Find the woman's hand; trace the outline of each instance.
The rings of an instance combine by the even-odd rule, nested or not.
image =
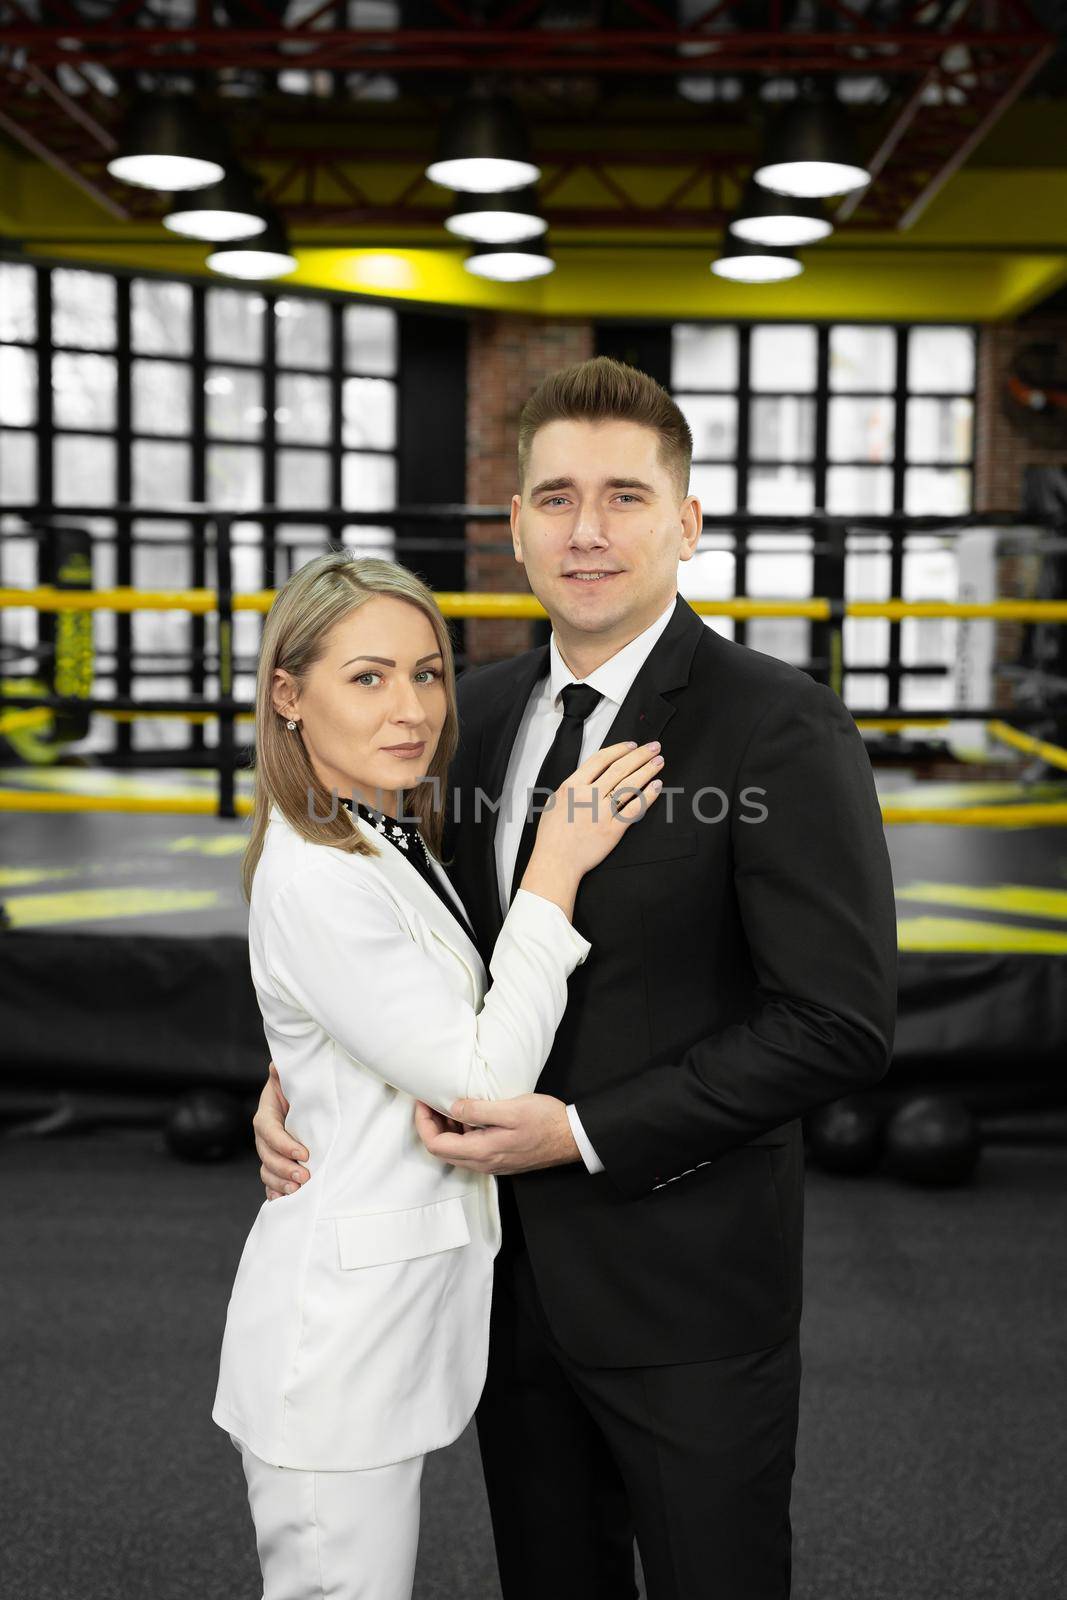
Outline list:
[[[283,1091],[275,1064],[271,1060],[267,1082],[262,1090],[257,1111],[253,1118],[256,1148],[261,1160],[260,1175],[265,1187],[267,1200],[294,1193],[311,1175],[309,1169],[301,1164],[309,1158],[309,1153],[284,1125],[290,1108]]]
[[[536,872],[544,863],[566,864],[579,878],[601,862],[615,847],[625,832],[645,815],[663,787],[658,774],[664,765],[657,740],[631,749],[628,742],[610,745],[593,752],[560,786],[540,816],[530,861]]]

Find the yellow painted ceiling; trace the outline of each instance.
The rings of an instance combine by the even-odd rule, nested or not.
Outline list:
[[[707,217],[708,189],[697,186],[683,206],[693,219],[683,230],[587,229],[554,222],[550,237],[557,269],[545,279],[519,285],[496,285],[478,279],[463,269],[464,250],[436,223],[291,228],[299,270],[278,283],[406,302],[573,317],[739,317],[997,321],[1017,317],[1067,282],[1067,158],[1060,107],[1026,102],[1010,111],[963,169],[943,187],[908,232],[877,232],[845,224],[827,242],[800,252],[806,271],[782,285],[738,285],[716,278],[709,270],[720,236]],[[206,247],[178,241],[157,223],[116,220],[72,182],[9,144],[0,145],[0,234],[5,247],[31,256],[218,279],[205,265]],[[418,161],[375,162],[372,148],[363,148],[344,165],[372,201],[389,202],[418,171]],[[626,136],[615,129],[609,147],[635,202],[652,206],[678,181],[679,167],[634,167],[625,162]],[[551,205],[603,206],[608,196],[595,172],[578,170],[553,195]],[[447,193],[426,181],[413,198],[421,205],[442,206]],[[677,129],[666,128],[666,146],[676,142]],[[266,178],[274,175],[269,161],[259,169]]]

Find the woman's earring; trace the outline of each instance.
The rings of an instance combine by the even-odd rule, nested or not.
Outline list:
[[[297,724],[295,720],[289,719],[286,724],[286,726],[289,731],[293,731],[297,728]]]

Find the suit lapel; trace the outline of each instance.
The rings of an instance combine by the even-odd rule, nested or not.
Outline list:
[[[465,930],[461,902],[443,870],[434,865],[433,870],[444,885],[446,891],[456,902],[456,914],[452,916],[440,898],[400,850],[391,844],[369,823],[354,811],[351,818],[365,838],[377,845],[376,863],[401,897],[411,902],[439,936],[467,966],[476,994],[484,990],[485,974],[481,956],[476,945]]]
[[[487,948],[491,951],[502,923],[495,845],[500,813],[496,807],[501,795],[510,757],[527,704],[534,687],[548,672],[549,646],[545,644],[524,655],[486,712],[482,730],[481,751],[486,752],[476,776],[476,789],[481,799],[480,821],[475,823],[476,853],[479,887],[484,886],[477,925],[487,930]],[[470,796],[465,803],[472,805],[476,796]]]
[[[605,746],[632,739],[641,744],[659,738],[673,715],[676,706],[664,696],[688,684],[693,654],[706,626],[680,594],[672,616],[639,671],[601,744]],[[477,777],[477,785],[494,804],[499,799],[515,739],[533,687],[548,671],[549,648],[546,644],[523,657],[485,715],[481,748],[485,753]],[[488,887],[477,924],[487,930],[488,947],[491,951],[502,923],[495,845],[499,811],[484,811],[482,823],[475,825],[480,847],[480,881]]]

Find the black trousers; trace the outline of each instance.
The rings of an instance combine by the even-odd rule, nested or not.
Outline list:
[[[476,1419],[504,1600],[637,1600],[632,1543],[636,1534],[648,1600],[786,1600],[790,1591],[791,1556],[790,1491],[794,1467],[801,1362],[797,1335],[772,1348],[695,1364],[600,1369],[575,1362],[557,1345],[545,1320],[514,1204],[501,1181],[504,1243],[496,1262],[488,1375]]]

